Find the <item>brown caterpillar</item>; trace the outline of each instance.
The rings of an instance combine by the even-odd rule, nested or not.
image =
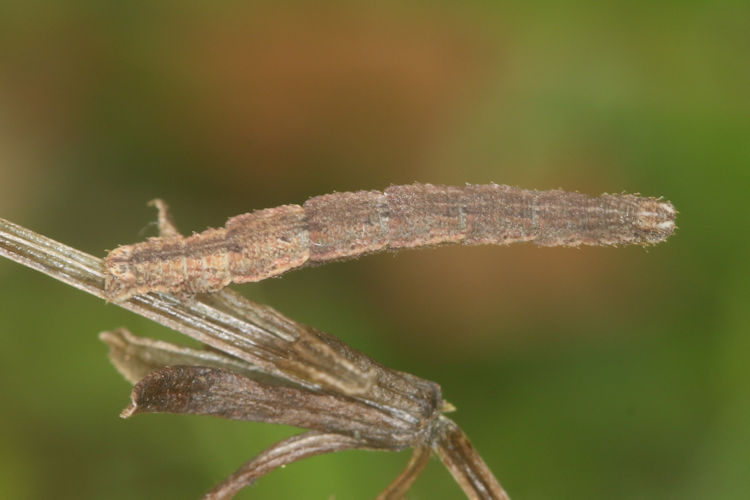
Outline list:
[[[134,295],[153,291],[191,293],[214,292],[229,284],[259,281],[305,265],[347,259],[387,249],[413,248],[452,243],[501,245],[529,241],[546,246],[615,245],[627,244],[648,245],[662,242],[674,232],[676,211],[669,201],[626,194],[593,197],[559,190],[538,191],[494,184],[459,187],[415,184],[389,187],[385,190],[335,193],[310,198],[302,205],[286,205],[231,217],[224,226],[183,238],[169,221],[166,205],[157,201],[162,235],[140,243],[118,247],[106,257],[106,290],[112,302],[126,300]]]

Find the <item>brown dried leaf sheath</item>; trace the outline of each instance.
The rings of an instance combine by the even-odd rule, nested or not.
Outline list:
[[[210,415],[233,419],[287,424],[314,430],[278,443],[254,458],[206,495],[205,500],[216,500],[229,498],[261,476],[280,466],[314,455],[352,449],[397,451],[412,446],[415,451],[406,468],[378,498],[383,499],[402,498],[427,463],[432,448],[447,466],[469,498],[508,500],[507,495],[459,428],[439,412],[444,406],[440,398],[440,388],[436,384],[410,376],[415,386],[402,386],[401,391],[424,408],[417,414],[393,400],[379,403],[372,399],[374,392],[362,398],[322,392],[262,373],[222,353],[211,353],[135,336],[123,329],[102,333],[101,337],[110,347],[110,357],[121,372],[131,381],[147,373],[133,388],[132,403],[121,415],[126,418],[138,413],[168,413]],[[419,386],[432,389],[431,398],[413,391]],[[379,374],[384,378],[396,373],[383,367]],[[349,354],[362,361],[364,356],[348,348]]]
[[[307,426],[313,430],[280,442],[258,455],[208,494],[206,500],[226,499],[273,469],[313,455],[349,449],[397,450],[412,446],[416,451],[406,468],[378,498],[383,499],[401,498],[425,465],[430,449],[436,452],[469,498],[505,500],[509,498],[460,429],[440,411],[449,408],[442,400],[439,385],[383,366],[331,336],[292,321],[270,308],[250,302],[228,289],[213,295],[184,300],[165,294],[143,294],[117,304],[211,346],[215,351],[200,351],[159,341],[139,338],[122,330],[102,334],[102,339],[110,345],[110,358],[129,381],[140,381],[132,394],[133,403],[122,416],[144,411],[198,413]],[[0,218],[0,254],[99,297],[105,298],[103,261]]]
[[[452,243],[501,245],[527,241],[546,246],[610,245],[630,244],[647,245],[661,242],[673,233],[676,212],[670,203],[659,199],[623,194],[594,197],[557,190],[537,191],[493,184],[458,187],[414,184],[403,186],[392,186],[383,191],[362,191],[354,193],[335,193],[311,198],[302,205],[287,205],[240,215],[229,219],[224,228],[210,229],[189,237],[182,237],[163,223],[163,236],[113,250],[106,258],[107,275],[106,288],[110,300],[119,301],[141,293],[160,291],[195,293],[216,291],[231,283],[259,281],[308,264],[346,259],[386,249],[412,248]]]

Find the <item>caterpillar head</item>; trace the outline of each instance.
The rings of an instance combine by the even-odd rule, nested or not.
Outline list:
[[[105,260],[105,292],[109,301],[114,302],[122,302],[134,296],[137,292],[137,277],[132,265],[132,261],[133,249],[132,245],[125,245],[112,250],[107,256]]]

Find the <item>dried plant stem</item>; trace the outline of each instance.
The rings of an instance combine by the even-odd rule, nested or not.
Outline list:
[[[435,446],[436,452],[443,463],[448,469],[470,499],[475,500],[489,499],[510,500],[508,495],[501,486],[462,430],[453,421],[441,415],[440,430],[441,436],[437,440]]]
[[[257,479],[277,468],[308,457],[346,450],[362,448],[362,443],[353,438],[339,434],[311,431],[291,437],[272,446],[245,464],[234,473],[204,496],[202,500],[223,500],[231,498],[245,487],[250,485]]]
[[[273,422],[276,417],[253,406],[257,398],[284,403],[285,398],[296,398],[314,411],[291,422],[314,430],[280,442],[251,461],[208,495],[209,499],[229,498],[240,489],[276,467],[313,455],[354,448],[396,450],[412,447],[416,450],[405,471],[390,485],[381,498],[401,498],[426,464],[430,447],[437,453],[469,498],[507,500],[507,495],[456,424],[439,413],[445,406],[438,384],[408,374],[388,369],[330,335],[292,321],[271,308],[253,303],[226,289],[215,294],[184,298],[162,293],[139,295],[116,304],[215,348],[220,353],[202,352],[162,342],[139,338],[121,330],[101,335],[110,346],[112,359],[131,382],[140,379],[133,393],[133,403],[124,416],[145,411],[168,411],[216,415]],[[0,218],[0,254],[105,300],[103,261]],[[232,407],[237,386],[247,406]],[[325,401],[334,402],[340,410],[327,413]],[[211,398],[219,402],[218,409],[201,405]],[[185,396],[193,396],[194,405],[185,408]],[[201,379],[204,386],[184,382]],[[262,377],[276,380],[270,386]],[[165,366],[184,362],[189,366]]]
[[[430,448],[426,446],[420,446],[415,448],[413,453],[406,467],[401,473],[377,498],[377,500],[391,500],[403,498],[411,486],[421,473],[429,461],[431,454]]]

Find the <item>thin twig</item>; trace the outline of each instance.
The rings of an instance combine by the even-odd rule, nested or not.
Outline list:
[[[244,465],[224,481],[215,487],[203,497],[203,500],[223,500],[231,498],[243,488],[251,484],[260,477],[275,469],[308,457],[340,451],[362,448],[361,443],[351,437],[338,434],[310,431],[289,438],[272,446]]]

